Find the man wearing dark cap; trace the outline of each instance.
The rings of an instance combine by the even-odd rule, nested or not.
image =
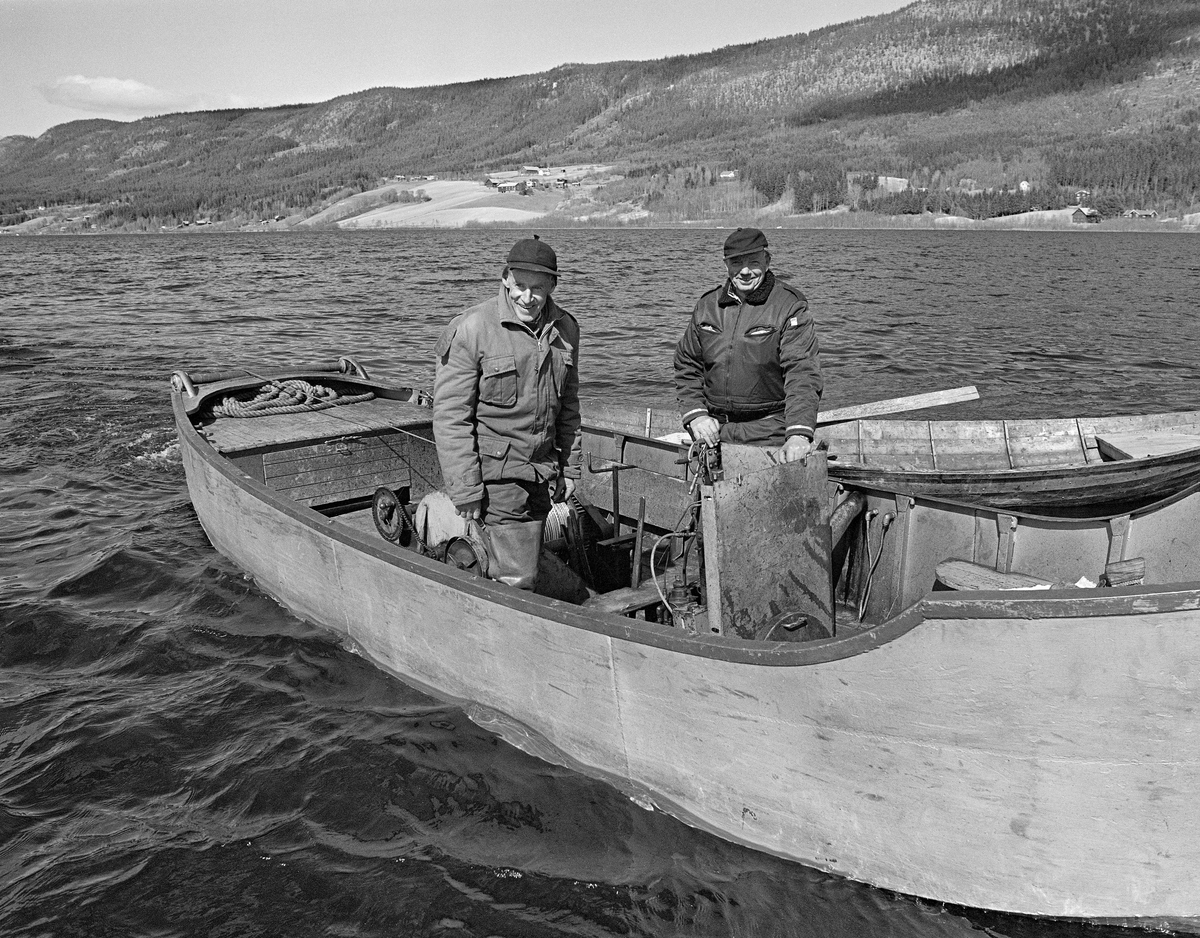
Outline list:
[[[739,228],[725,240],[724,256],[728,277],[723,284],[701,296],[676,350],[674,362],[677,396],[683,422],[694,438],[715,446],[720,441],[778,447],[780,461],[804,460],[811,451],[822,387],[818,343],[806,297],[794,287],[777,280],[771,270],[766,236],[756,228]]]
[[[580,475],[581,426],[577,376],[579,329],[575,319],[550,299],[559,277],[555,252],[536,236],[518,241],[509,252],[498,295],[457,315],[444,331],[436,347],[437,363],[434,393],[434,433],[446,491],[460,516],[483,522],[487,535],[489,577],[523,589],[533,589],[542,543],[544,523],[551,506],[550,483],[559,502],[570,496]]]

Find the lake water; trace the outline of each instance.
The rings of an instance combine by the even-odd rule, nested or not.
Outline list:
[[[169,414],[168,379],[172,369],[330,360],[349,353],[374,374],[430,385],[433,339],[454,311],[490,295],[515,232],[483,230],[292,234],[0,239],[0,934],[6,936],[455,936],[787,936],[1102,935],[1114,930],[948,909],[871,889],[725,843],[639,807],[605,786],[516,752],[448,708],[378,672],[319,631],[287,615],[209,546],[190,507]],[[770,231],[775,269],[808,294],[821,338],[829,407],[974,383],[981,400],[944,409],[944,416],[1061,416],[1200,408],[1200,249],[1190,236],[1077,232],[801,231]],[[587,396],[671,405],[670,355],[696,296],[720,279],[722,231],[547,231],[566,271],[556,296],[582,323],[582,389]]]

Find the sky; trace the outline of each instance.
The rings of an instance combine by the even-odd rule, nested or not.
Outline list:
[[[706,52],[723,46],[792,34],[900,9],[912,0],[755,0],[749,3],[723,3],[707,0],[381,0],[0,0],[0,134],[37,136],[59,123],[95,117],[123,120],[179,111],[318,102],[378,86],[413,87],[537,73],[568,62],[589,63]]]

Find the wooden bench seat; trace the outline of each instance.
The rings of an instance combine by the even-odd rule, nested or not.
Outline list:
[[[989,567],[964,560],[951,559],[940,562],[936,568],[936,578],[944,585],[956,590],[1020,590],[1062,588],[1063,583],[1032,575],[1018,572],[1001,572]]]
[[[652,578],[648,578],[636,588],[624,587],[591,597],[582,605],[589,609],[617,615],[627,615],[654,606],[661,602],[661,598]]]
[[[1168,428],[1160,430],[1144,430],[1128,432],[1114,432],[1096,436],[1097,448],[1103,459],[1111,461],[1155,457],[1200,448],[1200,433],[1193,430]]]
[[[432,412],[427,408],[406,402],[377,398],[369,401],[299,413],[268,415],[250,418],[220,418],[204,422],[200,427],[203,433],[217,451],[228,455],[282,446],[319,442],[340,437],[397,430],[412,432],[432,440]]]

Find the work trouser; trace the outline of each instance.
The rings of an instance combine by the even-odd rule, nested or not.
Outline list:
[[[720,442],[762,446],[782,446],[785,441],[785,415],[782,410],[776,413],[753,419],[739,419],[735,416],[728,416],[721,414],[713,414],[720,424],[719,436]]]
[[[552,504],[546,483],[520,480],[500,480],[493,482],[485,482],[482,509],[486,545],[489,553],[489,577],[520,589],[533,590],[536,581],[542,546],[545,521]]]

